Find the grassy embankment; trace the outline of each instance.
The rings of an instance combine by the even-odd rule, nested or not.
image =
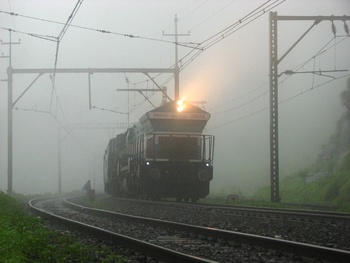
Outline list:
[[[126,262],[123,258],[115,254],[106,247],[88,245],[80,243],[73,238],[50,230],[44,226],[42,220],[37,217],[28,215],[22,204],[10,196],[0,192],[0,258],[0,262],[12,263],[13,262],[90,262],[94,261],[103,262]]]
[[[348,153],[336,173],[331,176],[319,178],[318,180],[311,182],[306,182],[305,180],[310,170],[303,170],[280,181],[280,194],[282,202],[312,203],[333,205],[340,207],[340,211],[350,212],[350,154]],[[254,196],[255,199],[264,200],[269,200],[270,196],[270,187],[265,187],[256,192]]]

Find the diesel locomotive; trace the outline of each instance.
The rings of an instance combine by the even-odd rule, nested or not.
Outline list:
[[[174,198],[178,201],[190,201],[195,202],[199,199],[206,197],[209,193],[210,182],[213,177],[213,163],[215,138],[211,135],[204,135],[203,131],[210,117],[209,113],[191,104],[180,101],[172,101],[150,111],[141,117],[138,124],[128,129],[110,140],[105,151],[103,174],[104,178],[105,192],[112,195],[122,197],[130,197],[154,200],[158,200],[162,198]]]

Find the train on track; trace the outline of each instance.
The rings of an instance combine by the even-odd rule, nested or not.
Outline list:
[[[209,193],[210,182],[213,177],[213,164],[215,137],[211,135],[204,135],[203,131],[210,117],[209,113],[192,104],[181,101],[172,101],[150,111],[141,117],[138,124],[131,127],[125,132],[118,135],[110,140],[104,154],[104,167],[103,171],[105,192],[111,195],[122,197],[130,197],[154,200],[165,198],[174,198],[178,201],[190,201],[195,202],[199,199],[206,197]]]

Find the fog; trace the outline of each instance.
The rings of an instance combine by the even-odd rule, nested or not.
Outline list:
[[[157,88],[146,75],[135,73],[96,73],[91,75],[91,110],[89,106],[88,74],[56,74],[54,87],[48,74],[42,75],[16,104],[13,113],[13,191],[21,193],[58,192],[58,149],[61,148],[62,191],[81,189],[87,180],[91,180],[95,189],[103,191],[102,164],[104,150],[110,138],[125,130],[112,128],[97,129],[99,123],[113,124],[131,122],[137,122],[144,112],[153,108],[139,93],[117,91],[117,89],[152,89]],[[214,168],[214,178],[211,185],[212,192],[231,192],[238,191],[246,195],[269,183],[270,172],[269,153],[269,11],[234,31],[203,52],[180,71],[180,96],[190,101],[206,101],[201,106],[212,115],[205,132],[216,136]],[[195,0],[187,1],[153,0],[111,1],[92,0],[83,2],[60,42],[57,59],[57,68],[170,68],[175,64],[174,37],[162,34],[174,34],[174,16],[178,16],[178,33],[191,35],[179,37],[179,65],[183,66],[194,53],[187,55],[191,50],[192,43],[200,43],[243,18],[266,1],[222,0]],[[334,70],[350,70],[350,39],[346,35],[343,21],[335,21],[336,38],[333,33],[331,21],[322,21],[310,31],[292,51],[279,63],[279,73],[293,69],[300,73],[289,76],[283,73],[279,79],[279,122],[280,176],[284,177],[306,167],[314,162],[321,147],[335,130],[336,122],[344,110],[340,102],[340,93],[344,88],[350,72],[327,72],[322,75],[299,72]],[[60,35],[64,25],[48,21],[65,23],[76,5],[76,1],[0,0],[0,50],[3,56],[9,55],[9,29],[13,29],[11,41],[21,43],[12,46],[12,68],[55,68],[56,42],[47,40]],[[350,2],[346,0],[288,0],[276,2],[277,6],[271,10],[280,15],[316,16],[321,15],[350,15]],[[0,81],[0,190],[7,190],[7,81]],[[280,21],[278,25],[278,50],[280,58],[311,25],[313,21]],[[38,75],[36,74],[14,74],[13,97],[14,102]],[[170,97],[174,98],[174,83],[171,74],[150,74],[160,86],[166,86]],[[7,79],[8,57],[0,60],[1,80]],[[160,105],[162,98],[160,93],[144,92],[154,105]],[[74,129],[84,123],[91,123],[91,129]],[[10,15],[4,12],[12,12],[19,15]],[[101,33],[102,29],[111,33]],[[350,21],[345,21],[349,28]]]

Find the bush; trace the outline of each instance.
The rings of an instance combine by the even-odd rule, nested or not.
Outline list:
[[[0,192],[0,247],[0,263],[4,262],[8,263],[15,262],[87,262],[96,261],[96,254],[100,254],[98,260],[104,262],[126,262],[120,257],[110,252],[107,248],[103,249],[85,245],[75,241],[72,237],[63,235],[50,231],[44,227],[40,218],[27,215],[20,204],[12,197]]]

